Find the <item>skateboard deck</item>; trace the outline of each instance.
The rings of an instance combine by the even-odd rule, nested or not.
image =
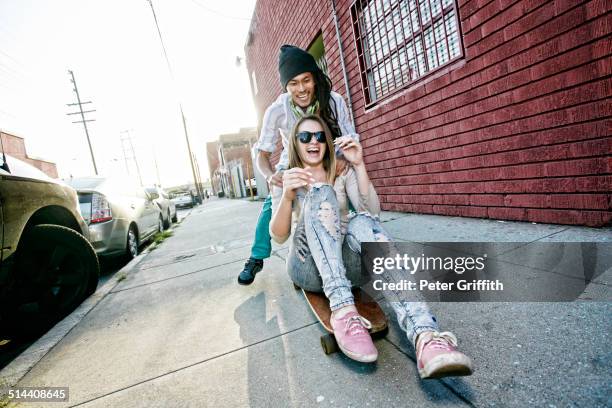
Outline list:
[[[312,311],[328,334],[321,337],[321,344],[326,354],[332,353],[338,350],[330,323],[331,311],[328,300],[323,293],[312,292],[301,289]],[[359,288],[352,289],[355,301],[355,305],[360,315],[371,322],[372,327],[369,331],[373,335],[380,332],[384,335],[388,327],[388,320],[384,312],[378,303],[364,291]]]

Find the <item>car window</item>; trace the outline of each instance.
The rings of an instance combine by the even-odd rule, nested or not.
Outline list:
[[[93,194],[89,193],[78,193],[79,202],[79,206],[80,212],[87,223],[91,218],[91,210]]]

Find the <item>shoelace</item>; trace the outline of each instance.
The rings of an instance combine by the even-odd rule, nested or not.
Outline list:
[[[359,315],[354,315],[347,319],[345,326],[345,333],[352,335],[359,334],[367,332],[367,330],[372,328],[371,322],[363,317]]]
[[[427,343],[423,345],[423,349],[425,345],[429,345],[433,348],[447,350],[451,350],[450,345],[456,348],[457,346],[457,338],[453,333],[449,332],[444,332],[440,333],[438,332],[434,332],[431,338]]]

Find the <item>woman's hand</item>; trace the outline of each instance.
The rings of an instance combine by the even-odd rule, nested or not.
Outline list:
[[[338,138],[334,142],[343,154],[345,159],[354,166],[359,166],[363,164],[363,151],[362,147],[359,142],[347,136]]]
[[[311,184],[315,182],[315,180],[310,172],[304,169],[300,168],[293,168],[288,170],[284,171],[282,178],[283,194],[283,198],[289,201],[293,201],[296,196],[296,190],[299,188],[304,187]]]

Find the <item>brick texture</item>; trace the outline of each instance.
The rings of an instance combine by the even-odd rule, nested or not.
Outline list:
[[[367,168],[385,210],[549,223],[600,226],[612,224],[612,35],[612,2],[601,0],[513,0],[502,1],[458,0],[457,5],[464,56],[373,105],[366,106],[352,25],[351,0],[337,0],[336,5],[355,123],[362,140]],[[282,92],[277,73],[278,48],[286,42],[306,48],[321,31],[331,76],[336,91],[347,96],[330,0],[297,1],[258,0],[251,29],[252,34],[245,48],[248,70],[256,75],[258,92],[254,97],[260,121],[267,106]]]
[[[56,164],[51,162],[39,159],[30,158],[27,153],[25,145],[25,141],[23,138],[4,132],[0,132],[0,137],[2,140],[2,145],[6,154],[25,162],[40,170],[51,178],[58,179],[58,174]]]

